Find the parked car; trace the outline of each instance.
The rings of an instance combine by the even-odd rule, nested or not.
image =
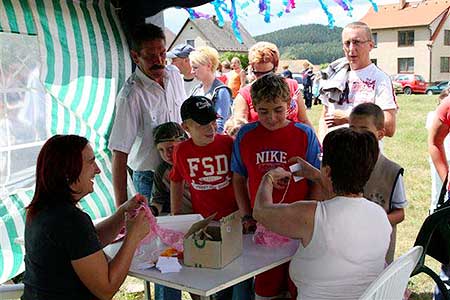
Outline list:
[[[392,81],[392,83],[394,90],[395,94],[402,93],[403,93],[403,89],[402,85],[398,82],[394,81]]]
[[[434,85],[430,86],[426,89],[426,93],[427,95],[440,94],[444,89],[449,88],[450,88],[450,81],[442,81]]]
[[[415,74],[399,74],[394,77],[393,82],[396,82],[401,84],[402,85],[403,93],[406,95],[410,95],[413,93],[419,93],[424,94],[427,88],[427,84],[424,79],[423,76]]]
[[[293,79],[295,79],[298,83],[299,84],[303,84],[303,75],[300,73],[292,73]]]

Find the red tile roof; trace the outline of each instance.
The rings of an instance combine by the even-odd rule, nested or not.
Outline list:
[[[450,8],[450,0],[426,0],[419,2],[407,2],[404,8],[402,10],[399,3],[384,5],[380,5],[377,14],[371,7],[361,21],[367,23],[371,29],[380,29],[404,27],[425,26],[430,24],[439,16]]]

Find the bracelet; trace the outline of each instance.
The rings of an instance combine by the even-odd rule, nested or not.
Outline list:
[[[273,176],[269,173],[270,171],[266,173],[265,172],[264,177],[268,177],[270,180],[272,184],[273,184],[275,180],[274,180]]]
[[[157,207],[153,205],[150,205],[149,207],[154,217],[155,215],[155,217],[159,216],[159,211]]]

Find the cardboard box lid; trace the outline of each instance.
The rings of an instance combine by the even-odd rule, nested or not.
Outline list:
[[[196,232],[197,232],[202,229],[207,227],[212,220],[213,220],[217,213],[214,213],[214,214],[208,217],[207,218],[197,222],[192,225],[185,235],[184,238],[187,238]]]

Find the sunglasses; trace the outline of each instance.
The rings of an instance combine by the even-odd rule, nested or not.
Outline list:
[[[273,68],[267,71],[253,71],[253,74],[258,77],[258,76],[262,76],[273,72],[275,71],[275,68]]]

